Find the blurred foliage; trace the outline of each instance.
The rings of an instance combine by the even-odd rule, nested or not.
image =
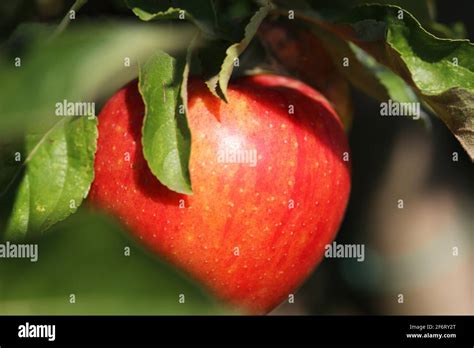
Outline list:
[[[49,234],[40,239],[29,240],[28,243],[38,243],[38,260],[35,264],[28,259],[2,259],[0,263],[0,314],[135,314],[218,314],[229,313],[191,281],[173,268],[147,253],[133,241],[117,223],[103,216],[83,211],[54,226]],[[179,303],[179,294],[185,294],[185,303]],[[76,304],[70,303],[70,294],[75,294]],[[126,256],[126,247],[130,248],[130,256]]]
[[[21,25],[2,51],[8,54],[0,56],[0,77],[4,86],[0,95],[0,114],[9,116],[0,118],[0,134],[11,137],[21,131],[26,123],[31,128],[47,129],[59,120],[54,115],[54,108],[56,103],[65,99],[71,101],[89,101],[100,100],[107,97],[126,82],[138,75],[137,64],[159,48],[171,51],[185,49],[193,32],[185,28],[178,28],[170,32],[169,28],[120,22],[101,22],[74,26],[53,40],[49,40],[52,29],[38,24]],[[14,65],[16,57],[21,57],[21,68]],[[125,63],[129,58],[130,66]]]

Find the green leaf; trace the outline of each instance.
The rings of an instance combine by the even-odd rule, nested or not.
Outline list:
[[[399,76],[383,65],[377,62],[375,59],[353,43],[344,41],[332,33],[320,28],[313,28],[313,30],[324,43],[334,60],[338,62],[337,66],[339,70],[351,83],[354,86],[373,98],[379,101],[385,101],[388,99],[399,102],[418,102],[418,98],[409,85]],[[349,66],[343,66],[342,58],[348,58]]]
[[[386,56],[382,58],[383,62],[398,74],[411,81],[423,100],[435,111],[462,144],[473,160],[474,158],[474,45],[466,40],[453,40],[436,38],[423,29],[419,23],[412,15],[405,11],[403,19],[399,19],[400,8],[389,6],[374,6],[360,7],[354,15],[353,19],[366,18],[372,18],[377,21],[383,21],[387,24],[386,45]],[[409,76],[405,76],[408,69]]]
[[[401,77],[385,66],[377,62],[373,57],[369,55],[363,50],[357,46],[349,42],[350,47],[354,52],[359,62],[372,72],[372,73],[379,81],[382,87],[381,88],[385,90],[388,95],[388,97],[384,99],[379,99],[379,101],[385,101],[389,99],[399,103],[420,103],[420,100],[408,83]],[[424,110],[420,108],[419,120],[423,122],[425,126],[428,130],[431,126],[431,122],[429,116]],[[423,104],[425,108],[430,106]]]
[[[181,98],[183,75],[185,64],[184,59],[177,60],[164,52],[158,50],[140,70],[139,81],[139,89],[145,103],[145,114],[142,140],[144,157],[147,161],[152,172],[159,180],[163,184],[172,190],[181,193],[192,194],[189,170],[189,164],[191,137],[185,113],[186,107]]]
[[[110,218],[82,211],[53,227],[49,233],[36,242],[38,262],[30,262],[30,259],[0,259],[0,314],[5,315],[190,315],[227,314],[231,313],[194,282],[177,270],[150,253],[144,251],[119,224]],[[179,294],[185,295],[185,303],[179,303]],[[75,303],[70,303],[71,294],[75,295]]]
[[[393,5],[399,6],[413,14],[420,22],[425,23],[432,21],[435,15],[435,5],[433,0],[415,0],[417,1],[409,0],[317,0],[315,1],[310,1],[313,5],[315,9],[333,9],[334,13],[348,10],[349,8],[353,8],[362,5],[372,4]],[[293,0],[289,0],[290,4]]]
[[[269,2],[266,5],[261,7],[252,17],[247,25],[246,25],[243,39],[239,42],[233,44],[226,49],[226,55],[219,72],[217,78],[215,76],[208,81],[208,86],[210,86],[213,93],[216,94],[217,83],[224,100],[227,101],[227,87],[232,74],[235,62],[240,55],[248,46],[255,35],[261,23],[273,7]]]
[[[96,25],[92,24],[84,25],[78,24],[69,28],[55,39],[50,40],[51,30],[43,25],[26,25],[20,26],[8,44],[2,48],[0,55],[0,79],[4,87],[0,96],[0,133],[2,140],[6,137],[12,138],[22,133],[26,125],[48,129],[58,120],[54,115],[54,104],[65,99],[72,102],[81,101],[103,100],[108,97],[124,84],[138,75],[138,63],[145,60],[158,48],[168,50],[186,49],[186,42],[192,38],[193,31],[188,28],[174,28],[172,32],[168,29],[144,25],[118,22]],[[21,58],[21,66],[15,67],[15,57]],[[126,66],[126,59],[130,60],[130,66]]]
[[[363,50],[357,46],[351,43],[348,44],[354,53],[358,61],[371,71],[372,73],[379,81],[385,89],[390,99],[399,102],[417,102],[418,100],[412,89],[410,87],[403,79],[384,66],[378,63],[373,57],[369,55]]]
[[[126,0],[127,5],[134,13],[138,17],[144,21],[167,19],[188,20],[194,24],[206,35],[210,37],[214,37],[217,35],[214,30],[214,25],[216,21],[214,8],[211,0],[188,1],[184,0],[175,0],[172,2],[168,2],[160,0]]]
[[[76,211],[86,196],[94,177],[94,157],[96,149],[97,133],[97,125],[96,118],[77,117],[72,119],[63,119],[59,122],[45,134],[30,133],[26,137],[26,145],[27,156],[24,163],[26,170],[19,186],[13,206],[13,210],[4,237],[9,240],[16,240],[36,236]]]
[[[315,8],[320,8],[325,5],[337,10],[339,13],[345,11],[350,7],[354,7],[369,4],[395,5],[400,7],[412,14],[423,26],[426,29],[432,33],[440,37],[451,38],[465,38],[466,33],[463,23],[455,23],[452,27],[436,22],[436,5],[434,0],[361,0],[326,0],[322,2],[318,1]]]
[[[426,29],[433,34],[440,37],[451,38],[465,38],[465,29],[463,23],[455,23],[452,27],[436,22],[436,4],[434,0],[419,0],[415,1],[411,0],[374,0],[370,1],[362,0],[357,0],[358,5],[368,4],[372,4],[395,5],[400,7],[412,14],[421,24]]]
[[[313,31],[321,40],[336,63],[336,66],[339,70],[350,82],[354,86],[373,98],[379,101],[387,100],[389,98],[389,94],[386,88],[380,80],[363,60],[362,57],[357,55],[350,43],[340,38],[331,32],[318,27],[313,27]],[[349,60],[349,66],[343,66],[343,59],[346,58]]]
[[[324,20],[320,16],[309,13],[296,13],[299,17],[314,25],[320,26],[332,32],[342,38],[353,42],[406,81],[414,90],[421,100],[430,106],[444,122],[460,142],[474,161],[474,45],[467,40],[449,39],[440,39],[427,32],[411,14],[396,6],[369,5],[357,7],[336,21]]]

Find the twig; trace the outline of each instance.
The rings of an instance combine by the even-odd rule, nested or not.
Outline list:
[[[77,12],[80,8],[86,4],[88,0],[76,0],[75,2],[67,13],[63,18],[58,26],[55,30],[51,37],[51,40],[55,38],[59,35],[66,29],[70,22],[71,21],[70,14],[71,11]]]

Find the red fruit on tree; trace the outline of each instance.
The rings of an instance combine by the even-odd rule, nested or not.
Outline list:
[[[155,178],[142,154],[141,134],[144,112],[144,106],[135,81],[115,94],[100,113],[98,147],[95,162],[95,180],[91,188],[90,199],[94,204],[118,216],[138,239],[150,249],[187,272],[218,296],[252,313],[265,313],[274,308],[299,286],[323,257],[325,245],[333,240],[343,217],[350,190],[350,170],[347,139],[337,115],[324,97],[303,83],[289,78],[269,75],[242,78],[229,86],[227,104],[211,94],[201,80],[193,79],[188,86],[189,104],[188,121],[192,136],[191,154],[189,168],[194,193],[188,196],[171,191]]]

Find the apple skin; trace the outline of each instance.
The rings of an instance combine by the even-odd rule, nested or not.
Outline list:
[[[173,192],[159,182],[150,171],[142,153],[141,134],[144,106],[135,80],[119,91],[107,103],[99,115],[99,134],[95,165],[95,177],[90,194],[92,204],[117,216],[146,247],[185,271],[204,285],[216,295],[248,313],[261,314],[272,310],[300,285],[322,259],[326,245],[334,239],[344,214],[350,191],[350,163],[344,160],[344,154],[349,152],[347,140],[340,121],[328,101],[316,91],[301,82],[285,77],[270,75],[259,75],[240,79],[229,85],[227,104],[211,94],[200,79],[192,78],[188,86],[188,122],[192,134],[191,153],[189,166],[193,190],[192,196]],[[256,149],[257,161],[255,167],[250,163],[222,163],[222,151],[229,153],[237,148],[249,154]],[[288,113],[293,106],[294,114]]]

